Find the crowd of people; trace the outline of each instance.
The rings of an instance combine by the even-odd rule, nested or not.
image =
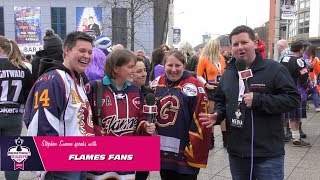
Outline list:
[[[0,115],[3,120],[0,124],[0,136],[20,136],[23,121],[28,129],[27,135],[34,136],[159,136],[161,140],[160,153],[161,158],[160,175],[163,180],[179,179],[196,180],[200,169],[207,167],[209,151],[214,148],[214,138],[213,125],[221,125],[223,144],[229,154],[230,171],[233,179],[284,179],[284,143],[292,141],[293,146],[309,148],[311,144],[301,139],[308,136],[302,131],[301,119],[306,118],[307,102],[309,95],[314,103],[315,110],[319,113],[319,83],[320,61],[316,56],[316,47],[303,39],[299,39],[289,44],[285,39],[277,42],[280,58],[276,60],[266,59],[265,44],[250,27],[242,25],[234,28],[230,34],[231,52],[222,51],[219,40],[209,40],[200,53],[196,53],[189,42],[183,42],[175,50],[164,44],[152,51],[151,58],[142,50],[135,52],[127,49],[121,44],[112,45],[111,40],[102,34],[94,39],[87,33],[78,31],[70,32],[63,41],[51,28],[47,30],[43,39],[44,48],[33,56],[23,56],[15,42],[0,35],[0,80],[1,86]],[[148,178],[149,172],[50,172],[37,172],[37,176],[42,179],[131,179],[144,180]],[[153,122],[149,122],[143,112],[146,96],[150,93],[154,94],[157,113]],[[4,173],[7,179],[18,179],[19,171],[8,172]],[[114,126],[118,122],[125,122],[127,126]],[[243,72],[248,75],[248,77],[242,77]]]

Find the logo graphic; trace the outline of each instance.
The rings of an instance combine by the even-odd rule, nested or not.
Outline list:
[[[28,156],[31,156],[31,152],[29,147],[23,146],[22,145],[24,141],[24,140],[19,137],[17,138],[19,139],[15,139],[15,142],[17,146],[13,146],[8,149],[7,156],[10,156],[11,158],[14,162],[14,170],[15,170],[19,169],[24,170],[24,163]]]
[[[239,119],[241,115],[241,113],[240,109],[237,109],[236,113],[235,111],[236,119]]]

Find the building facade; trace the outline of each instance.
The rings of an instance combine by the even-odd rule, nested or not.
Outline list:
[[[39,1],[33,0],[13,0],[15,1],[0,0],[0,34],[5,36],[10,39],[16,40],[22,50],[26,54],[33,54],[42,48],[42,39],[45,35],[45,30],[50,27],[63,39],[68,32],[89,28],[82,24],[89,22],[90,18],[94,21],[100,31],[95,31],[95,35],[105,35],[111,39],[115,43],[121,43],[129,49],[134,46],[134,52],[141,49],[150,54],[155,46],[164,42],[166,31],[163,24],[158,24],[159,20],[156,16],[154,19],[155,9],[163,9],[164,13],[167,9],[167,4],[156,1],[149,1],[148,7],[139,10],[135,12],[136,17],[131,22],[131,11],[129,2],[118,7],[113,4],[109,5],[103,4],[107,1],[99,0],[43,0]],[[134,34],[134,45],[131,44],[131,34]],[[164,15],[160,22],[165,22],[167,17]],[[134,22],[134,30],[131,32],[131,23]],[[25,44],[28,48],[24,48]],[[154,31],[157,27],[157,32]],[[158,7],[160,5],[164,7]]]
[[[318,47],[317,55],[320,56],[320,0],[294,0],[290,1],[286,0],[277,0],[280,1],[280,8],[278,7],[279,10],[282,11],[281,7],[285,7],[284,3],[290,2],[294,10],[295,14],[294,18],[290,19],[283,19],[283,16],[280,16],[279,33],[279,39],[286,39],[289,43],[299,38],[303,38],[309,41],[314,45]],[[275,41],[275,23],[277,23],[275,15],[276,15],[276,0],[270,0],[270,26],[269,33],[270,41],[268,45],[269,47],[269,52],[272,56],[273,52],[273,49]]]

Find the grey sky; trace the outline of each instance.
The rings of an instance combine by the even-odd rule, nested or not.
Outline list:
[[[247,25],[253,28],[259,26],[263,24],[269,20],[269,14],[270,0],[200,0],[192,1],[190,0],[174,0],[174,27],[181,28],[181,40],[190,42],[194,46],[198,45],[202,40],[202,35],[208,32],[213,34],[213,38],[221,34],[229,34],[233,28],[239,25],[246,24],[246,18],[247,20]]]

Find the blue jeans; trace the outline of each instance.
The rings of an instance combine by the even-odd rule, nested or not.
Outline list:
[[[284,155],[279,155],[281,156],[272,157],[260,158],[254,158],[253,161],[253,178],[251,179],[268,180],[283,180],[284,178]],[[243,158],[231,155],[229,155],[230,170],[232,175],[232,179],[235,180],[249,180],[250,178],[251,160],[250,158]]]
[[[315,108],[318,108],[319,106],[319,96],[316,86],[314,88],[313,86],[309,81],[308,85],[308,89],[309,88],[312,94],[313,101]]]

